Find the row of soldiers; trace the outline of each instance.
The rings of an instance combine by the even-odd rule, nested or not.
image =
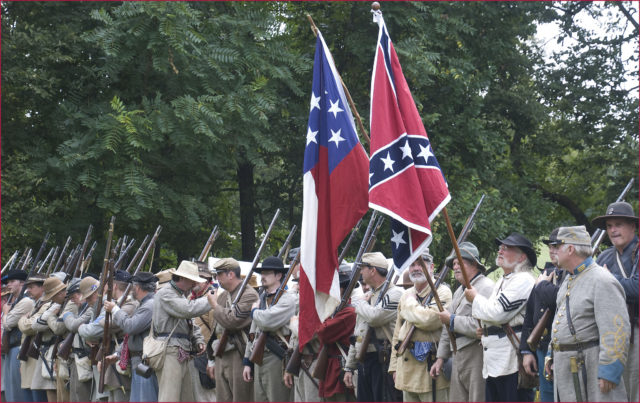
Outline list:
[[[282,293],[287,271],[280,257],[267,257],[255,271],[260,274],[261,286],[242,276],[239,262],[232,258],[220,259],[211,267],[202,262],[182,261],[178,267],[158,273],[139,272],[132,276],[123,270],[115,271],[113,301],[105,300],[99,312],[94,309],[101,293],[99,281],[90,276],[65,282],[64,273],[54,273],[51,277],[27,276],[25,271],[10,271],[2,280],[8,287],[2,298],[15,298],[26,282],[29,295],[12,308],[3,303],[2,332],[8,332],[10,342],[2,359],[2,385],[6,401],[471,401],[534,401],[534,388],[525,381],[535,379],[540,401],[638,401],[638,219],[629,203],[610,204],[605,215],[594,220],[595,226],[605,229],[613,246],[599,255],[597,262],[592,259],[591,238],[584,227],[559,227],[544,241],[549,247],[550,263],[537,278],[532,274],[538,258],[530,241],[516,232],[495,242],[499,252],[495,264],[505,272],[495,283],[487,277],[477,249],[470,241],[460,243],[460,261],[455,253],[444,260],[460,285],[453,293],[447,285],[435,281],[433,257],[426,252],[407,269],[401,283],[384,287],[390,269],[387,258],[380,252],[365,253],[361,260],[361,285],[353,290],[345,307],[322,323],[311,341],[298,350],[299,297],[295,286]],[[96,362],[90,359],[92,346],[102,345],[106,318],[111,319],[111,354]],[[22,339],[39,334],[41,339],[38,355],[18,358]],[[54,354],[55,341],[73,334],[73,350],[66,360]],[[527,340],[547,309],[552,313],[540,342],[531,344]],[[340,266],[339,280],[342,293],[350,287],[351,265]],[[288,364],[299,351],[299,371]],[[101,372],[106,386],[102,392],[98,388]],[[296,270],[295,250],[289,256]],[[124,298],[129,283],[133,292]],[[326,362],[319,362],[324,349]]]

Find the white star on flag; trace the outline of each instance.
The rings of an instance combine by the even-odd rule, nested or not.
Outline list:
[[[329,101],[331,102],[331,106],[329,110],[327,111],[334,114],[334,118],[337,118],[337,113],[339,112],[343,112],[343,108],[342,110],[339,106],[339,99],[334,103],[333,101]]]
[[[396,244],[395,248],[397,249],[398,248],[400,244],[406,244],[406,243],[403,238],[404,232],[404,231],[397,233],[396,232],[392,230],[393,236],[390,241]]]
[[[339,128],[337,132],[331,130],[332,135],[331,139],[327,140],[330,142],[334,142],[337,149],[339,146],[339,142],[341,141],[345,141],[345,139],[340,136],[341,130]]]
[[[314,93],[312,91],[312,94],[310,106],[310,111],[313,111],[314,108],[319,108],[317,109],[321,110],[319,103],[321,97],[316,97]]]
[[[420,146],[421,150],[418,156],[424,158],[425,162],[426,163],[430,156],[431,157],[435,155],[431,152],[431,148],[430,146],[424,147],[421,144]]]
[[[401,149],[403,153],[402,158],[403,159],[407,157],[412,158],[411,149],[408,139],[407,138],[405,145],[399,148]]]
[[[319,131],[312,131],[310,127],[308,127],[308,131],[306,137],[306,144],[308,145],[312,142],[317,144],[316,136],[318,132]]]
[[[393,165],[395,162],[390,157],[390,153],[389,151],[386,158],[381,158],[381,162],[382,160],[384,164],[384,170],[390,169],[393,173]]]

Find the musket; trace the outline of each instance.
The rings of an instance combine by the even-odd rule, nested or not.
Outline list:
[[[151,240],[147,246],[145,251],[132,276],[138,274],[143,267],[150,253],[151,249],[155,247],[156,242],[163,227],[159,225],[156,230]],[[149,236],[147,235],[136,253],[127,268],[128,273],[135,261],[142,252],[142,249],[147,240]],[[118,303],[118,305],[120,308],[126,300],[131,290],[133,284],[130,282],[127,286],[123,294]]]
[[[23,266],[27,253],[30,257],[30,248],[26,247],[24,251],[19,260],[16,266],[16,270],[21,270]]]
[[[80,266],[80,273],[73,273],[73,277],[81,277],[83,272],[87,271],[92,259],[93,254],[97,246],[97,241],[94,241],[86,256],[83,260],[81,265]]]
[[[57,258],[59,250],[60,249],[59,246],[56,246],[54,252],[54,253],[50,261],[49,265],[47,269],[47,276],[51,273],[54,267],[55,262]]]
[[[16,250],[9,260],[4,266],[0,272],[0,276],[2,274],[9,268],[10,271],[13,266],[13,264],[15,261],[19,252]]]
[[[57,355],[59,349],[59,345],[62,337],[58,335],[56,335],[53,340],[53,350],[51,356],[53,360]],[[66,305],[70,299],[71,295],[67,294],[65,298],[58,311],[57,317],[60,317],[64,311]],[[65,272],[67,275],[64,283],[68,283],[72,278],[72,274]],[[73,337],[73,333],[69,333]]]
[[[199,256],[198,261],[204,261],[206,258],[213,244],[218,236],[219,232],[218,230],[218,226],[216,225],[213,229]]]
[[[265,345],[268,337],[267,332],[263,331],[260,334],[253,344],[253,350],[249,360],[255,364],[262,365]],[[299,249],[295,257],[288,270],[285,277],[276,291],[272,301],[271,306],[276,305],[282,294],[283,294],[287,284],[294,270],[296,265],[299,261],[300,253]],[[291,241],[292,236],[296,229],[295,224],[288,237],[280,251],[278,258],[282,258],[283,253],[286,249],[286,244]]]
[[[298,227],[294,224],[289,233],[285,241],[280,249],[278,254],[277,257],[281,259],[284,257],[285,253],[289,250],[290,244],[295,233]]]
[[[70,244],[71,240],[71,236],[68,236],[68,237],[55,265],[54,268],[54,272],[58,271],[63,261],[64,263],[65,255],[66,251]]]
[[[591,237],[592,249],[593,256],[595,256],[602,241],[607,231],[598,228]],[[631,178],[623,190],[618,197],[615,202],[618,202],[622,201],[630,189],[634,181],[634,178]]]
[[[105,311],[103,336],[102,343],[102,354],[100,355],[101,367],[99,378],[99,385],[98,389],[99,393],[103,393],[104,391],[105,376],[107,368],[106,367],[106,357],[110,354],[111,334],[111,330],[110,326],[111,318],[111,311]],[[114,264],[113,258],[110,258],[108,264],[108,268],[107,277],[108,275],[107,301],[111,302],[113,298]]]
[[[101,274],[101,279],[98,290],[98,297],[96,302],[94,311],[97,317],[101,311],[104,293],[105,283],[108,279],[107,280],[109,269],[109,262],[110,252],[112,252],[111,247],[114,229],[115,216],[112,216],[110,221],[105,250],[105,255],[103,261],[103,268]],[[90,359],[92,363],[96,363],[96,355],[98,351],[98,346],[94,346],[91,350]]]
[[[484,193],[472,213],[468,218],[464,226],[457,239],[459,243],[465,242],[474,225],[475,217],[485,197]],[[412,325],[403,341],[396,348],[396,355],[401,356],[407,348],[414,332],[415,332],[415,325]],[[450,268],[445,263],[439,272],[440,274],[432,288],[433,290],[437,290],[442,281],[447,277]],[[430,303],[434,293],[430,293],[424,301],[423,300],[422,306],[426,306]],[[455,344],[455,338],[451,341]],[[451,253],[453,253],[453,249]]]
[[[280,213],[280,209],[277,209],[275,214],[260,246],[254,257],[251,268],[243,281],[237,294],[232,303],[231,308],[232,312],[234,310],[239,300],[244,292],[249,281],[254,271],[258,264],[259,260],[267,241]],[[220,337],[218,347],[215,353],[215,357],[221,357],[225,350],[229,336],[229,332],[226,328]]]
[[[361,225],[363,218],[361,218],[356,224],[352,230],[350,235],[339,257],[338,258],[338,267],[340,267],[346,256],[346,254],[352,243]]]
[[[333,317],[344,308],[347,304],[355,287],[359,280],[362,262],[362,256],[368,247],[373,245],[371,239],[374,229],[374,224],[376,223],[377,211],[373,210],[368,226],[362,241],[354,263],[352,265],[352,274],[348,285],[343,294],[340,302],[330,317]],[[312,373],[313,377],[322,380],[324,380],[326,373],[328,361],[328,348],[324,344],[319,352],[315,367]]]
[[[114,249],[112,251],[112,255],[115,256],[119,254],[120,248],[123,244],[123,237],[119,238]]]
[[[120,270],[125,261],[125,260],[134,244],[135,244],[135,239],[132,239],[130,243],[126,245],[125,246],[124,241],[121,250],[121,252],[118,258],[114,264],[114,270]]]
[[[85,238],[82,245],[80,257],[77,264],[76,268],[76,272],[79,270],[84,260],[84,257],[92,235],[93,228],[92,224],[90,224],[87,231]]]
[[[36,270],[36,273],[40,274],[50,258],[51,258],[52,254],[53,254],[54,248],[52,247],[49,252],[41,262],[39,262],[38,267]],[[49,274],[45,272],[47,275]]]
[[[149,235],[146,235],[138,249],[136,253],[130,261],[126,269],[127,272],[130,273],[132,268],[133,268],[137,259],[142,255],[146,245],[149,239]]]

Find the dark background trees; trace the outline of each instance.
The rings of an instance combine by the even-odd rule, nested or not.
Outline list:
[[[217,224],[223,234],[214,246],[215,256],[232,255],[249,261],[276,208],[284,210],[268,251],[274,254],[292,226],[301,220],[301,176],[314,42],[305,14],[310,13],[325,37],[367,129],[371,70],[378,27],[372,23],[368,3],[287,2],[45,3],[2,2],[2,258],[27,245],[37,245],[46,230],[54,232],[54,242],[61,244],[69,233],[79,243],[89,222],[94,225],[97,239],[102,241],[110,215],[116,214],[116,233],[141,238],[162,223],[161,251],[153,264],[162,267],[198,254],[212,227]],[[457,231],[483,192],[488,196],[471,236],[489,262],[493,260],[493,238],[517,230],[536,240],[560,224],[589,224],[638,171],[638,87],[627,83],[637,81],[637,28],[614,3],[478,2],[394,3],[383,3],[384,16],[415,100],[454,197],[448,208]],[[561,25],[558,53],[545,58],[534,37],[538,25],[556,21]],[[434,256],[443,257],[451,247],[442,218],[434,221]],[[588,14],[607,28],[598,32],[583,24],[580,16]],[[388,226],[384,226],[377,247],[389,255]],[[621,47],[629,42],[636,50],[629,61]],[[636,186],[627,198],[637,204]]]

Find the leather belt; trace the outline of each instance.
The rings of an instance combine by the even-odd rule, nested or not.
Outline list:
[[[593,347],[599,345],[599,340],[594,340],[582,343],[568,344],[560,344],[552,343],[553,350],[562,352],[571,351],[578,351]]]
[[[174,338],[185,339],[190,340],[190,336],[187,334],[182,333],[178,333],[174,332],[172,336],[172,338]],[[171,333],[166,332],[162,332],[160,333],[155,333],[155,336],[158,337],[168,337]]]
[[[507,336],[505,331],[502,327],[494,326],[489,326],[491,327],[487,327],[484,333],[485,336],[496,335],[500,338]],[[517,325],[519,326],[512,327],[513,331],[516,333],[521,331],[522,329],[522,325]]]

